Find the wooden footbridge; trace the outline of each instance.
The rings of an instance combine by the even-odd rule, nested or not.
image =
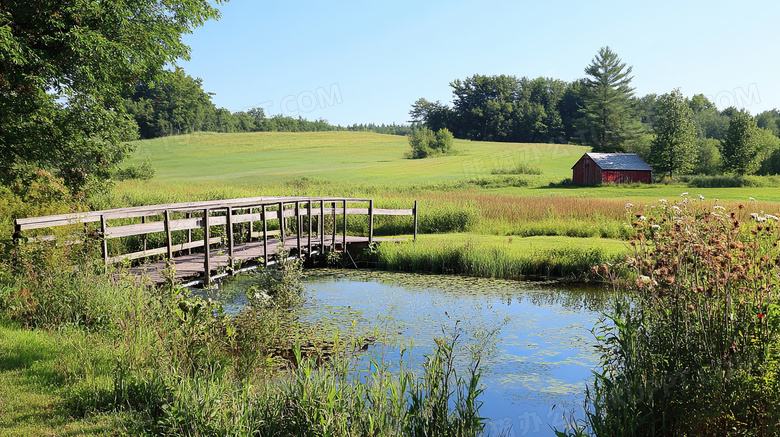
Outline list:
[[[417,201],[411,209],[375,209],[373,199],[322,197],[255,197],[247,198],[154,205],[20,219],[15,220],[15,241],[79,244],[89,239],[99,242],[106,267],[122,264],[128,266],[125,271],[139,279],[146,278],[157,284],[167,281],[181,282],[184,286],[205,285],[224,277],[279,262],[277,253],[287,253],[289,257],[305,257],[323,254],[330,251],[345,251],[350,247],[363,246],[384,240],[373,237],[375,216],[412,216],[414,221],[414,238],[417,238]],[[347,235],[348,216],[367,216],[367,236]],[[40,235],[45,228],[56,233]]]

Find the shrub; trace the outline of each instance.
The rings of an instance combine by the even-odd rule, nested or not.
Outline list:
[[[409,144],[412,149],[406,156],[412,159],[417,159],[446,154],[451,154],[454,138],[451,132],[447,129],[443,128],[434,133],[434,132],[426,127],[423,127],[409,136]]]
[[[153,178],[155,174],[155,170],[150,160],[148,159],[139,165],[132,164],[122,169],[118,169],[114,177],[118,180],[129,180],[133,179],[140,180],[149,180]]]

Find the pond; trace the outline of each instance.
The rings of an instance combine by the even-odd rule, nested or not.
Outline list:
[[[305,320],[362,332],[379,330],[384,344],[374,344],[375,351],[391,362],[400,356],[399,348],[392,345],[413,343],[410,358],[419,365],[435,345],[434,338],[443,336],[443,330],[452,332],[456,325],[464,332],[463,340],[474,345],[483,342],[482,334],[500,328],[483,358],[485,369],[481,382],[484,386],[480,414],[491,421],[486,430],[497,436],[502,429],[510,435],[553,435],[551,426],[564,429],[563,415],[582,419],[585,385],[591,381],[598,359],[594,349],[595,342],[590,330],[597,322],[608,296],[603,290],[551,283],[510,281],[454,276],[318,269],[307,271],[305,301],[302,316]]]

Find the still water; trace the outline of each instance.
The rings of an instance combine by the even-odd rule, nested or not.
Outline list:
[[[488,344],[483,359],[484,366],[481,416],[490,420],[487,430],[492,435],[503,433],[510,436],[553,435],[551,427],[566,428],[561,416],[582,418],[585,386],[597,364],[593,336],[590,331],[597,322],[608,297],[604,290],[533,282],[508,281],[466,277],[361,271],[329,270],[307,270],[304,311],[302,317],[311,322],[362,332],[379,332],[384,344],[374,344],[375,351],[391,361],[399,356],[399,348],[388,344],[412,344],[411,355],[414,362],[421,363],[435,345],[434,339],[452,331],[456,325],[462,329],[464,346]],[[492,341],[485,343],[484,334],[499,328]]]

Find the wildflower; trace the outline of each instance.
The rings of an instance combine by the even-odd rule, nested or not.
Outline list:
[[[780,220],[780,217],[770,214],[766,214],[765,218],[770,218],[777,221],[778,220]]]
[[[663,203],[667,203],[667,200],[665,199],[659,199],[658,202]]]
[[[703,195],[699,194],[699,197],[701,201],[705,200],[705,197]]]
[[[713,208],[714,209],[725,210],[726,208],[722,206],[718,205],[714,205]]]
[[[638,220],[645,221],[646,219],[646,217],[642,215],[638,217],[640,219]]]
[[[684,197],[688,195],[690,193],[686,192],[683,192],[680,196],[680,197]]]
[[[751,197],[747,198],[751,201],[755,201],[755,198]]]
[[[630,203],[626,203],[625,208],[628,209],[634,207],[634,205],[633,204],[629,202]]]
[[[653,229],[659,229],[661,228],[660,225],[655,224],[650,227]]]

